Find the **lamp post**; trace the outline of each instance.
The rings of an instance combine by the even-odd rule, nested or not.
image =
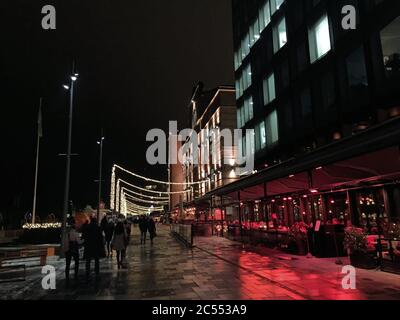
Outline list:
[[[102,135],[99,142],[98,140],[97,143],[100,147],[99,156],[99,167],[98,194],[98,199],[97,216],[97,220],[99,224],[100,214],[101,197],[102,187],[102,174],[103,154],[103,144],[104,138],[102,133]]]
[[[65,238],[67,217],[68,211],[69,196],[70,186],[70,175],[71,157],[72,135],[73,106],[74,90],[74,84],[76,80],[77,82],[78,75],[75,71],[75,64],[73,61],[72,73],[70,77],[70,85],[63,85],[64,89],[69,90],[70,95],[69,104],[69,110],[68,123],[69,121],[68,130],[68,140],[66,158],[66,169],[65,178],[64,197],[63,210],[62,231],[62,239]],[[63,246],[63,240],[62,243]]]

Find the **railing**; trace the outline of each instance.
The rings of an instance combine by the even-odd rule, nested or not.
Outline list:
[[[182,224],[171,224],[171,233],[176,237],[183,242],[189,247],[193,247],[193,237],[194,235],[193,230],[193,226],[192,224],[188,225]]]

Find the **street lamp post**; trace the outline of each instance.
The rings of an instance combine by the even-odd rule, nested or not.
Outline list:
[[[99,142],[98,140],[97,144],[100,146],[99,157],[99,167],[98,194],[98,199],[97,216],[97,220],[99,223],[100,215],[101,195],[102,189],[102,174],[103,156],[103,144],[104,138],[102,135]]]
[[[70,177],[71,157],[72,135],[73,106],[74,90],[74,84],[77,79],[78,75],[75,71],[75,65],[73,62],[72,73],[70,80],[70,85],[63,85],[64,88],[70,92],[69,106],[68,127],[68,140],[66,158],[66,170],[65,177],[64,198],[63,209],[62,232],[62,239],[65,238],[67,217],[68,211],[69,196],[70,186]],[[63,246],[63,240],[62,243]]]

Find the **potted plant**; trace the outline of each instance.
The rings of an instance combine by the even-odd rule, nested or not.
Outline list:
[[[308,228],[309,228],[307,224],[301,221],[302,222],[297,222],[292,225],[289,230],[289,237],[294,240],[296,244],[297,252],[297,254],[301,255],[305,255],[308,253],[307,246],[307,236]]]
[[[363,229],[354,227],[345,227],[344,247],[348,254],[350,258],[351,264],[355,267],[366,269],[373,269],[377,267],[376,257],[372,254],[368,252],[368,247],[367,234]]]

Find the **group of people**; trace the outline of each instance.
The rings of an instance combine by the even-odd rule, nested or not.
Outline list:
[[[79,249],[83,244],[84,250],[84,258],[86,262],[86,281],[90,280],[91,263],[94,259],[96,279],[99,279],[100,258],[113,258],[113,251],[116,251],[117,265],[118,269],[126,268],[126,250],[130,242],[131,230],[131,225],[127,220],[115,219],[105,216],[99,225],[96,218],[94,216],[81,227],[81,236],[76,228],[75,219],[70,219],[63,241],[63,250],[65,254],[66,262],[66,266],[65,270],[67,285],[69,284],[70,266],[73,258],[75,265],[74,275],[76,281],[78,280],[79,264]],[[147,232],[149,232],[151,242],[153,245],[153,240],[156,235],[156,227],[154,219],[141,216],[138,221],[141,244],[145,244],[147,236]]]
[[[152,217],[148,218],[147,217],[143,215],[139,217],[138,223],[141,235],[140,237],[141,243],[142,244],[146,244],[147,232],[149,232],[151,244],[153,244],[153,240],[156,236],[156,226],[154,221]]]

